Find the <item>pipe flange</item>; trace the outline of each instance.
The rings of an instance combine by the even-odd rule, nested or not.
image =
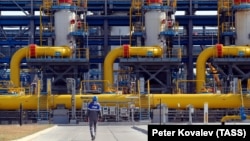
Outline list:
[[[36,45],[34,44],[30,44],[29,47],[29,52],[30,58],[35,58],[36,56]]]
[[[223,45],[221,44],[216,44],[216,51],[217,55],[216,53],[217,57],[223,57]]]
[[[129,58],[130,57],[130,53],[129,50],[130,46],[128,45],[123,45],[123,57],[125,58]]]

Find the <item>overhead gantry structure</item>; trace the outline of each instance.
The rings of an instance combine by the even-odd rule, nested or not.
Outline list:
[[[79,48],[91,47],[89,48],[90,57],[88,63],[84,66],[91,65],[90,69],[97,67],[97,64],[103,64],[105,57],[110,50],[110,46],[120,46],[131,42],[131,46],[143,46],[147,42],[143,28],[147,25],[142,19],[148,14],[152,14],[155,9],[159,9],[164,12],[169,16],[176,11],[185,11],[185,15],[175,15],[173,30],[164,30],[160,31],[160,37],[164,40],[163,44],[166,44],[166,55],[168,55],[169,48],[175,47],[181,45],[183,50],[181,60],[179,58],[172,62],[159,61],[158,65],[154,61],[147,63],[142,59],[138,66],[134,64],[138,63],[132,58],[118,59],[122,68],[132,68],[137,73],[131,74],[137,78],[141,75],[145,75],[157,85],[153,90],[156,92],[172,92],[172,81],[175,77],[179,78],[183,75],[176,76],[179,70],[186,69],[182,74],[188,74],[185,79],[190,80],[194,79],[193,70],[197,55],[192,53],[196,49],[195,45],[201,45],[203,47],[212,43],[221,43],[225,45],[236,43],[241,46],[242,40],[235,40],[235,28],[233,19],[234,15],[233,11],[239,15],[244,7],[244,1],[229,1],[225,0],[215,1],[173,1],[153,1],[160,4],[155,6],[150,3],[143,3],[139,0],[129,1],[100,1],[96,2],[92,1],[76,0],[74,4],[67,8],[81,15],[89,11],[93,12],[93,15],[84,15],[79,23],[80,27],[79,30],[69,31],[69,35],[74,38]],[[4,0],[0,2],[2,6],[2,12],[9,11],[20,11],[25,14],[21,16],[1,16],[1,29],[2,39],[1,41],[2,53],[6,55],[1,59],[3,68],[10,63],[10,59],[19,46],[26,46],[30,44],[34,44],[47,46],[51,46],[55,34],[54,27],[51,23],[56,19],[51,18],[62,8],[56,1],[52,2],[48,0],[38,1],[32,2],[27,0],[23,0],[11,2]],[[248,69],[244,67],[248,58],[242,58],[237,61],[223,58],[212,58],[215,66],[218,71],[223,74],[218,77],[231,80],[234,74],[241,77],[243,81],[247,82]],[[108,27],[113,27],[115,26],[129,26],[131,31],[133,28],[133,34],[119,36],[117,35],[109,36]],[[217,10],[222,16],[209,15],[201,16],[194,15],[196,11],[206,11],[210,11]],[[219,26],[219,30],[218,35],[207,35],[207,26]],[[39,63],[33,60],[34,64],[29,58],[29,67],[40,68],[44,68],[42,65],[38,66]],[[199,26],[204,28],[198,31],[198,35],[192,35],[195,31],[194,26]],[[156,69],[151,72],[146,68],[154,63]],[[11,30],[4,28],[8,26],[17,27],[22,30]],[[160,69],[164,72],[170,72],[171,76],[166,74],[160,74]],[[171,24],[171,17],[170,20],[166,19],[161,21],[162,23],[167,22]],[[186,31],[188,32],[184,35],[174,33]],[[51,75],[60,76],[55,70]],[[116,15],[116,13],[126,13],[130,15]],[[161,68],[162,65],[171,64],[167,67]],[[17,32],[13,38],[10,33]],[[187,91],[192,93],[193,88],[187,87],[192,89]],[[242,25],[237,24],[237,30]],[[26,63],[26,58],[20,62]],[[182,31],[176,27],[183,27]],[[77,70],[85,72],[89,69],[82,70]],[[35,12],[41,12],[39,16]],[[151,36],[153,40],[157,37]],[[233,65],[226,65],[229,63],[233,63]],[[38,26],[41,30],[37,31]],[[63,79],[61,77],[55,80]],[[245,39],[244,35],[241,39]],[[244,42],[242,45],[248,44]],[[72,20],[72,23],[77,22]],[[96,31],[103,31],[102,33]],[[137,29],[138,25],[140,29]],[[72,70],[70,73],[74,73]]]

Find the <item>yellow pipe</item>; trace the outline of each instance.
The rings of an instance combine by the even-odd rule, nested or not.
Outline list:
[[[127,54],[124,52],[124,47],[128,45],[124,45],[124,46],[115,48],[109,52],[105,58],[104,63],[104,80],[106,80],[112,84],[113,84],[113,64],[115,60],[116,59],[120,57],[125,57],[124,54]],[[126,57],[128,57],[139,56],[137,57],[148,56],[149,51],[150,52],[152,53],[153,57],[161,57],[163,53],[163,49],[159,46],[155,46],[135,47],[130,47],[129,45],[128,54],[130,55]],[[109,90],[107,84],[104,84],[104,90],[105,92],[109,92]]]
[[[186,106],[191,104],[194,108],[198,109],[199,108],[204,109],[204,103],[208,103],[209,108],[213,109],[226,108],[237,108],[241,107],[241,99],[239,94],[219,94],[221,95],[213,94],[175,94],[177,95],[169,94],[149,94],[143,95],[139,98],[137,94],[120,95],[112,94],[101,94],[97,96],[99,100],[103,106],[112,106],[127,107],[129,102],[134,101],[136,107],[139,107],[140,103],[144,103],[145,104],[141,104],[142,108],[148,108],[149,105],[153,108],[157,107],[160,103],[165,104],[170,108],[181,109],[186,109]],[[38,96],[36,95],[27,95],[23,96],[17,95],[0,95],[0,110],[17,110],[22,102],[24,110],[36,110],[37,106]],[[55,109],[58,104],[65,104],[66,108],[69,109],[71,108],[71,95],[52,95],[48,97],[48,105],[50,105],[52,109]],[[94,95],[75,95],[76,103],[76,109],[81,109],[83,102],[90,102],[93,96]],[[245,95],[243,100],[245,104],[244,107],[246,108],[250,108],[250,94]],[[148,106],[148,99],[151,99]],[[140,102],[139,101],[140,98]]]
[[[227,115],[223,117],[222,116],[221,122],[224,123],[227,121],[232,120],[241,120],[241,116],[237,115]],[[250,116],[246,116],[246,119],[250,119]]]
[[[197,59],[196,70],[196,80],[200,80],[196,82],[196,92],[199,93],[200,93],[202,88],[203,88],[203,84],[202,81],[205,81],[205,73],[206,63],[209,58],[214,57],[223,57],[227,56],[232,57],[232,56],[237,57],[249,57],[250,55],[250,47],[248,46],[222,46],[221,44],[215,45],[217,46],[207,48],[203,51],[199,55]],[[218,50],[218,46],[221,46],[221,54]]]
[[[15,52],[13,56],[12,57],[10,64],[10,79],[13,83],[15,87],[20,87],[20,64],[22,60],[22,59],[30,57],[30,46],[36,46],[34,47],[35,49],[34,56],[37,57],[53,57],[58,53],[60,53],[60,56],[63,57],[70,57],[72,53],[71,54],[71,49],[67,46],[60,47],[58,46],[41,46],[33,45],[33,44],[26,47],[24,47]]]

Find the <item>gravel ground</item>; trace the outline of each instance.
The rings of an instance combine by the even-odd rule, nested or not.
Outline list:
[[[18,123],[18,125],[0,125],[0,141],[9,141],[21,138],[22,137],[32,134],[45,129],[53,126],[54,125],[46,124],[23,124],[21,127]]]

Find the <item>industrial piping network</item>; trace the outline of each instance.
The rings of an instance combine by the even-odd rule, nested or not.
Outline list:
[[[222,44],[218,44],[213,47],[206,48],[205,50],[200,53],[197,59],[196,70],[197,70],[196,74],[197,72],[196,80],[203,80],[201,81],[197,81],[196,85],[196,89],[197,93],[201,92],[201,91],[204,86],[203,81],[204,83],[205,77],[205,75],[206,63],[209,58],[221,58],[230,56],[231,57],[249,57],[250,55],[250,47],[248,46],[223,46]]]
[[[56,57],[58,53],[59,55],[60,53],[60,57],[69,58],[72,54],[72,53],[71,49],[67,46],[38,46],[34,44],[31,44],[30,46],[24,47],[20,49],[16,52],[14,54],[12,57],[10,64],[10,68],[11,72],[10,75],[10,79],[14,86],[15,87],[20,87],[20,67],[19,67],[21,62],[24,58],[28,59],[29,58],[52,57]]]
[[[162,47],[158,46],[152,47],[147,46],[141,47],[131,47],[128,45],[123,45],[122,47],[118,47],[111,50],[105,58],[104,63],[104,80],[106,80],[111,84],[113,84],[113,70],[109,68],[113,68],[113,64],[116,59],[120,57],[129,58],[135,56],[139,57],[148,56],[149,53],[152,57],[162,57],[163,53],[163,51]],[[106,83],[104,85],[104,91],[107,92],[109,91],[109,89]]]
[[[170,108],[182,109],[186,109],[186,105],[191,105],[195,108],[203,108],[205,103],[208,103],[209,107],[214,109],[219,108],[241,108],[243,104],[245,108],[250,108],[250,94],[214,94],[204,93],[198,92],[202,86],[202,82],[196,81],[198,93],[194,94],[129,94],[125,95],[115,94],[102,94],[98,95],[100,102],[110,101],[110,105],[132,101],[134,102],[136,106],[146,107],[151,106],[149,107],[153,108],[157,107],[160,103],[165,104]],[[247,57],[250,52],[250,48],[246,46],[234,47],[224,47],[220,44],[213,47],[208,48],[201,53],[198,58],[197,63],[197,80],[205,80],[205,66],[206,60],[210,57],[222,57],[225,55],[234,55],[236,58],[239,51],[244,52]],[[112,82],[112,69],[110,69],[114,61],[118,57],[127,57],[135,55],[143,56],[148,51],[154,51],[156,57],[160,57],[162,52],[158,47],[149,47],[143,48],[137,47],[133,48],[126,45],[122,47],[114,49],[110,53],[105,60],[105,78],[111,82]],[[23,109],[36,110],[38,101],[38,95],[0,95],[0,110],[17,110],[21,102],[23,105]],[[21,49],[14,55],[11,64],[11,73],[11,81],[13,81],[15,85],[18,85],[17,81],[19,77],[20,72],[18,67],[22,59],[28,55],[30,49],[27,47]],[[48,103],[52,109],[56,108],[58,104],[65,104],[65,107],[69,109],[71,108],[71,95],[66,94],[64,95],[48,95]],[[37,50],[33,57],[42,56],[52,56],[58,51],[65,54],[63,55],[68,58],[70,52],[67,47],[58,47],[54,48],[44,47],[45,48],[36,46]],[[83,101],[90,101],[93,95],[76,94],[75,98],[76,102],[76,109],[81,109]],[[127,52],[123,52],[126,50]]]
[[[188,105],[192,105],[192,107],[201,109],[204,108],[204,104],[207,103],[210,109],[229,108],[240,108],[241,118],[242,119],[248,118],[244,114],[244,108],[250,108],[250,94],[244,94],[240,93],[234,94],[222,94],[202,93],[201,90],[205,81],[205,69],[207,60],[212,57],[223,57],[227,55],[238,57],[243,53],[245,57],[250,57],[250,51],[248,46],[224,46],[219,44],[214,47],[207,48],[198,56],[196,68],[197,72],[196,81],[196,93],[190,94],[129,94],[125,95],[119,94],[102,94],[98,95],[100,102],[105,102],[109,101],[109,105],[117,105],[117,103],[123,103],[134,102],[136,107],[155,108],[160,104],[165,104],[169,108],[182,109],[186,109]],[[71,101],[72,95],[67,94],[61,95],[41,95],[38,94],[34,95],[0,95],[0,110],[18,110],[21,103],[24,110],[37,110],[38,106],[38,102],[41,96],[46,97],[50,109],[56,109],[58,104],[64,104],[66,109],[71,109],[72,107]],[[46,47],[41,47],[34,45],[30,45],[19,50],[13,55],[10,66],[11,72],[11,80],[14,84],[15,87],[20,87],[20,70],[19,66],[23,58],[51,57],[54,57],[57,53],[66,58],[70,57],[72,53],[68,46]],[[104,66],[104,79],[113,84],[113,73],[112,66],[115,60],[120,57],[128,58],[133,56],[137,56],[141,57],[146,56],[148,52],[152,53],[154,57],[161,57],[163,53],[162,49],[156,46],[136,47],[131,47],[127,44],[122,47],[111,50],[105,59]],[[81,109],[83,102],[90,101],[93,95],[75,94],[75,105],[76,109]],[[60,31],[58,35],[60,39],[58,39],[56,45],[64,44],[65,35],[67,35],[69,31],[65,31],[63,35]],[[58,31],[67,27],[69,23],[68,22],[57,24],[57,27],[62,27]],[[59,11],[58,20],[59,22],[61,17],[65,17],[65,11]],[[61,5],[68,5],[73,2],[70,0],[65,1],[61,0]],[[69,16],[74,18],[75,14],[67,11]],[[104,91],[108,91],[108,85],[104,85]],[[153,0],[151,2],[161,3],[160,0],[155,1]],[[156,36],[152,39],[158,39]],[[151,30],[155,32],[155,29]],[[227,116],[223,120],[228,118]],[[149,90],[150,85],[148,87]]]

